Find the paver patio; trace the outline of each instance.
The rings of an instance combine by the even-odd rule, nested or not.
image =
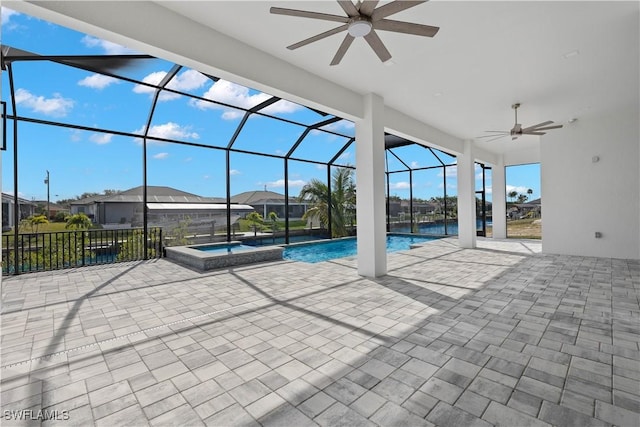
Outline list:
[[[388,255],[389,274],[376,280],[358,277],[353,258],[315,264],[284,261],[199,273],[164,259],[4,278],[2,282],[2,312],[1,387],[2,425],[77,425],[118,426],[168,425],[363,426],[557,425],[561,426],[640,425],[640,261],[540,254],[540,242],[479,240],[477,250],[460,249],[455,239],[441,239],[412,250]],[[54,416],[59,420],[36,419]]]

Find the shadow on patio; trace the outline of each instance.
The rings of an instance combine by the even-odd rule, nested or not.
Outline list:
[[[101,340],[96,332],[93,344],[66,349],[65,357],[34,358],[13,367],[3,363],[2,409],[70,409],[71,420],[100,424],[132,424],[231,425],[259,424],[268,425],[374,425],[542,424],[633,420],[639,411],[632,384],[637,372],[632,362],[640,359],[631,344],[639,337],[630,327],[633,317],[614,316],[611,286],[601,282],[606,260],[527,255],[496,249],[463,250],[444,242],[389,256],[389,274],[375,281],[358,277],[350,262],[316,264],[278,263],[199,274],[165,261],[109,270],[111,276],[74,301],[41,355],[55,353],[72,320],[99,309],[110,326],[119,317],[132,320],[130,332]],[[609,262],[609,277],[619,277],[616,294],[636,295],[635,303],[625,307],[638,314],[636,290],[638,265],[616,266]],[[25,311],[5,314],[11,328],[17,327],[17,318],[46,312],[50,307],[42,304]],[[613,385],[612,369],[616,369],[622,386]],[[11,345],[21,341],[12,335],[5,340]],[[90,332],[95,324],[89,323],[80,330]],[[91,275],[87,270],[75,279]]]

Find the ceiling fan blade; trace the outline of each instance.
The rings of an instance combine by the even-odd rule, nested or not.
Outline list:
[[[346,35],[338,50],[335,55],[330,64],[331,66],[339,64],[348,49],[352,43],[354,39],[354,37],[349,34],[346,34]]]
[[[474,137],[477,139],[484,138],[491,138],[499,136],[505,136],[509,134],[508,132],[499,132],[501,133],[497,133],[490,135],[486,135]]]
[[[411,0],[407,1],[403,0],[397,0],[386,4],[374,10],[371,16],[372,21],[377,21],[391,15],[426,2],[428,0]]]
[[[271,7],[269,11],[273,14],[285,15],[289,16],[302,17],[322,20],[345,23],[348,23],[349,17],[335,15],[316,12],[299,10],[282,8],[276,7]]]
[[[531,129],[533,131],[541,131],[555,129],[561,128],[564,126],[562,125],[555,125],[553,126],[549,126],[537,128]]]
[[[373,28],[364,38],[368,43],[377,55],[382,62],[386,62],[392,57],[390,53],[384,45],[382,41]]]
[[[296,43],[291,45],[286,48],[293,50],[311,43],[348,29],[348,25],[346,24],[327,31],[314,36]]]
[[[337,0],[337,1],[344,11],[349,17],[355,17],[359,16],[359,12],[357,8],[354,5],[351,0]]]
[[[545,132],[531,131],[529,132],[523,132],[523,134],[528,135],[543,135],[547,134]]]
[[[553,121],[547,121],[531,126],[530,126],[524,129],[525,130],[532,130],[539,127],[546,126],[553,123]]]
[[[359,10],[361,14],[367,16],[371,16],[375,8],[379,2],[378,0],[364,0],[360,5]]]
[[[503,138],[507,136],[507,134],[503,135],[496,136],[492,139],[490,139],[483,142],[490,142]]]
[[[407,22],[384,19],[373,22],[373,28],[378,30],[389,31],[408,34],[429,37],[434,37],[439,30],[439,27],[425,25]]]

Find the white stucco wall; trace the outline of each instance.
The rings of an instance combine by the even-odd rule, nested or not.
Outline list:
[[[561,132],[551,132],[541,139],[541,168],[543,203],[543,252],[552,253],[632,259],[640,259],[640,140],[638,103],[629,109],[598,117],[586,117],[568,125]],[[595,232],[601,232],[602,238],[595,238]],[[594,156],[598,156],[599,160],[594,162]]]

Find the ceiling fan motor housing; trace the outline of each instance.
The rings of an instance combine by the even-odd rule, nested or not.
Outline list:
[[[358,16],[351,19],[348,28],[348,32],[351,36],[356,37],[363,37],[370,33],[372,28],[372,24],[371,24],[370,20],[362,16]]]

